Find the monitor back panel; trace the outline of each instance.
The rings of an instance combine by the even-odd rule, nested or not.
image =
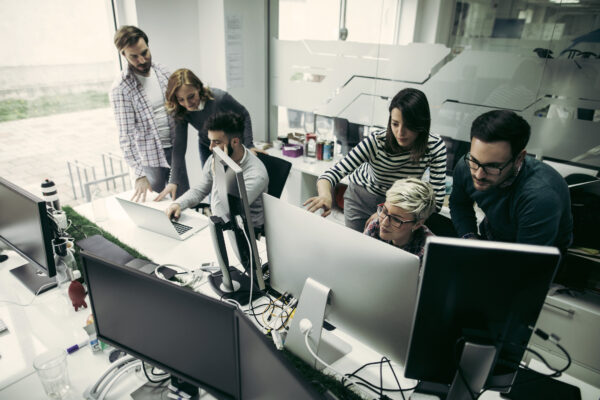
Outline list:
[[[106,262],[95,256],[82,252],[85,275],[99,338],[182,378],[225,398],[237,398],[238,392],[235,310],[233,306],[131,269]]]
[[[493,375],[512,374],[516,369],[532,333],[530,327],[535,325],[553,277],[559,257],[558,250],[550,247],[519,245],[518,244],[436,237],[428,241],[424,260],[423,271],[405,375],[410,378],[450,384],[456,371],[456,357],[460,354],[461,338],[472,342],[497,345],[498,353]]]
[[[328,320],[376,350],[397,362],[403,362],[407,348],[416,297],[419,268],[419,258],[398,248],[360,233],[268,195],[263,195],[265,215],[265,225],[267,248],[272,287],[281,292],[287,291],[299,298],[306,279],[310,277],[331,289],[332,293],[326,316]]]

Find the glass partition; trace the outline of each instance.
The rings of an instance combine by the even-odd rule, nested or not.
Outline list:
[[[532,125],[532,135],[528,150],[538,156],[600,169],[600,78],[600,0],[522,0],[495,2],[477,0],[441,2],[421,0],[381,1],[348,0],[323,2],[279,0],[277,26],[272,26],[270,91],[272,127],[277,126],[277,132],[271,132],[271,139],[292,131],[309,132],[317,131],[314,115],[343,118],[366,127],[363,132],[387,125],[389,100],[404,87],[417,87],[428,96],[432,113],[432,132],[456,140],[468,142],[471,122],[479,115],[492,109],[511,109],[523,116]]]

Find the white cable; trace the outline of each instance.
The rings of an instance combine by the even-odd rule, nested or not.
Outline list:
[[[101,393],[106,387],[108,383],[113,378],[107,379],[111,375],[115,375],[117,371],[125,366],[130,363],[137,361],[134,357],[130,356],[126,356],[109,366],[98,380],[84,391],[84,398],[89,399],[98,399]]]
[[[192,281],[185,283],[187,282],[177,281],[172,281],[165,278],[163,274],[158,272],[158,270],[162,267],[173,267],[177,268],[182,269],[184,273],[189,274],[192,272],[187,268],[179,265],[167,263],[163,264],[161,264],[154,268],[154,275],[159,278],[159,279],[164,280],[176,285],[181,286],[185,286],[189,285]]]
[[[235,300],[230,298],[228,299],[223,299],[223,301],[234,305],[239,309],[241,310],[242,308],[241,304]]]
[[[107,396],[112,387],[124,374],[129,373],[131,369],[139,367],[141,364],[141,360],[137,360],[126,365],[121,368],[121,369],[116,372],[115,376],[110,379],[105,385],[100,394],[98,395],[97,400],[103,400]]]
[[[0,300],[0,303],[6,303],[22,307],[26,307],[31,306],[38,297],[37,297],[43,289],[44,289],[49,286],[53,285],[57,285],[57,283],[55,282],[49,282],[45,284],[41,286],[40,286],[34,294],[30,302],[25,304],[19,303],[9,300]]]
[[[353,385],[354,385],[358,388],[360,387],[355,380],[349,377],[347,377],[342,373],[324,361],[313,351],[309,344],[308,337],[311,331],[312,325],[310,329],[305,330],[304,334],[305,344],[311,355],[318,361],[326,367],[342,377],[342,378],[347,380]],[[311,322],[304,318],[301,322],[306,321]]]

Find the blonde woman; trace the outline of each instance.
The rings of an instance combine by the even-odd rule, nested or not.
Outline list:
[[[171,170],[171,175],[169,179],[169,183],[156,199],[160,200],[169,193],[174,200],[178,184],[183,183],[187,184],[187,176],[185,164],[185,155],[187,148],[187,141],[188,123],[198,130],[200,158],[202,166],[211,154],[207,130],[205,124],[209,117],[219,112],[233,112],[241,116],[244,120],[243,141],[244,146],[256,152],[253,143],[253,136],[250,116],[246,108],[225,91],[214,88],[210,89],[189,69],[182,68],[175,71],[169,78],[166,93],[166,108],[169,115],[173,117],[176,123],[175,136],[173,147]]]
[[[425,239],[433,234],[424,224],[425,220],[435,211],[435,192],[430,184],[415,178],[407,178],[396,181],[386,193],[385,202],[377,205],[377,216],[367,226],[364,233],[370,236],[386,242],[418,256],[422,259],[424,251]]]

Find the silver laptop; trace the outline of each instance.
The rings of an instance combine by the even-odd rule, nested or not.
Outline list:
[[[125,211],[137,226],[179,240],[184,240],[191,236],[208,225],[208,221],[204,218],[195,218],[182,214],[180,218],[176,221],[170,220],[164,212],[146,205],[117,197],[117,199]]]

